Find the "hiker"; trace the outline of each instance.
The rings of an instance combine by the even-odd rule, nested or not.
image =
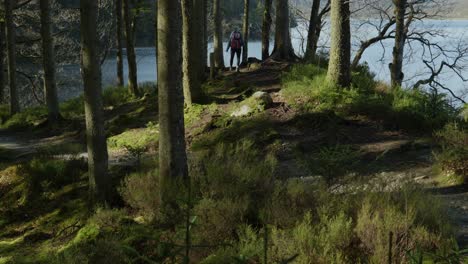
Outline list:
[[[231,49],[230,68],[231,72],[233,68],[233,66],[234,56],[237,55],[237,72],[239,72],[239,69],[241,57],[242,48],[244,44],[243,42],[242,35],[239,31],[238,28],[234,28],[236,29],[231,33],[229,42],[227,46],[226,52],[229,52],[229,49]]]

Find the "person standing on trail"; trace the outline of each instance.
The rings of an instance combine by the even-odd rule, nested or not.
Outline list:
[[[227,46],[226,52],[229,52],[229,49],[231,49],[230,68],[231,72],[233,70],[233,66],[234,56],[237,55],[237,72],[239,72],[239,69],[241,57],[242,48],[244,44],[241,32],[237,29],[239,28],[235,28],[235,30],[231,33],[228,45]]]

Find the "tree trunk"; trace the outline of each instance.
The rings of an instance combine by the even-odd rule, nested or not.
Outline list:
[[[6,36],[7,56],[8,80],[10,95],[10,114],[13,115],[19,112],[20,108],[18,96],[16,74],[16,31],[15,26],[13,20],[13,6],[16,1],[10,0],[4,0]]]
[[[137,77],[137,71],[136,56],[135,51],[134,36],[132,26],[133,17],[132,12],[130,5],[129,0],[123,0],[123,13],[125,29],[126,46],[128,66],[129,76],[128,74],[129,83],[128,81],[129,88],[129,92],[135,96],[139,96],[139,93]]]
[[[48,110],[48,119],[52,124],[57,123],[60,118],[59,107],[56,84],[55,54],[54,49],[53,40],[51,32],[51,22],[50,5],[49,0],[40,0],[40,6],[42,49],[42,53],[44,76],[44,85],[46,98],[46,102]]]
[[[199,23],[204,15],[201,13],[203,5],[200,0],[182,0],[183,40],[183,85],[185,104],[189,106],[193,103],[200,102],[201,96],[200,69],[202,68],[201,57],[202,38],[201,34],[203,29]]]
[[[330,83],[342,87],[349,87],[351,78],[350,62],[351,58],[351,54],[350,50],[351,46],[350,23],[350,6],[348,0],[331,0],[331,26],[332,30],[331,35],[331,40],[330,59],[327,78]]]
[[[264,10],[262,26],[262,60],[266,60],[270,55],[269,51],[270,45],[270,32],[271,28],[272,20],[271,14],[272,0],[264,0]]]
[[[203,0],[203,22],[202,20],[203,26],[203,44],[202,49],[203,47],[202,53],[203,79],[204,81],[206,78],[206,70],[208,66],[208,56],[209,58],[208,51],[208,0]]]
[[[291,60],[296,59],[292,45],[291,41],[290,30],[290,18],[289,5],[288,1],[280,0],[276,0],[276,23],[275,42],[275,46],[271,58],[275,60],[283,61],[287,61]]]
[[[116,11],[115,9],[116,15],[116,27],[117,49],[117,82],[118,86],[123,87],[124,85],[124,76],[123,55],[123,31],[122,33],[123,28],[122,7],[122,0],[116,0]]]
[[[247,63],[248,56],[248,52],[249,32],[249,14],[250,0],[244,0],[244,8],[243,27],[243,39],[244,43],[242,55],[242,63]]]
[[[395,35],[395,45],[393,49],[393,61],[390,65],[391,77],[391,84],[392,88],[395,88],[401,86],[403,81],[404,76],[402,71],[403,65],[404,48],[406,40],[405,31],[405,15],[407,0],[393,0],[395,7],[396,24]]]
[[[223,33],[222,18],[220,2],[222,0],[213,0],[213,4],[214,32],[213,42],[215,57],[215,67],[218,69],[224,69],[224,58],[223,54],[224,50],[223,45]]]
[[[159,125],[160,129],[159,144],[159,163],[161,208],[164,214],[178,211],[177,198],[182,187],[177,185],[181,183],[188,187],[188,172],[186,150],[184,122],[184,103],[182,81],[182,41],[181,8],[180,1],[168,0],[160,0],[158,11],[158,89],[159,113]]]
[[[320,6],[321,0],[313,0],[312,8],[311,13],[309,24],[307,44],[306,48],[305,59],[306,61],[310,62],[314,61],[317,49],[318,37],[319,32],[317,31],[319,30],[321,21],[319,20],[319,16]]]
[[[154,27],[155,33],[155,44],[156,68],[156,76],[158,76],[157,62],[158,60],[157,56],[158,54],[158,12],[159,8],[158,6],[159,0],[155,0],[155,23]],[[157,80],[156,83],[156,87],[158,83],[158,81]]]
[[[5,51],[4,53],[5,48],[4,44],[5,36],[5,23],[2,21],[0,21],[0,104],[2,104],[4,100],[5,90],[5,82],[4,65]]]
[[[103,104],[102,95],[99,47],[99,41],[97,27],[98,1],[92,0],[80,0],[81,25],[80,29],[81,39],[81,66],[84,88],[85,116],[86,122],[87,146],[88,152],[89,180],[90,196],[92,204],[105,205],[111,201],[111,180],[108,174],[108,156],[106,139],[104,125]]]

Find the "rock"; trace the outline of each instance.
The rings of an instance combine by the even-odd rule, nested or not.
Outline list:
[[[248,115],[253,112],[253,110],[250,106],[246,105],[242,105],[239,109],[234,111],[231,115],[231,116],[235,117],[239,117]]]
[[[265,109],[270,107],[273,103],[272,97],[266,92],[258,91],[253,94],[252,97],[253,98],[261,104],[265,106]]]
[[[273,100],[269,94],[265,92],[259,91],[260,92],[256,92],[249,98],[240,103],[238,108],[231,113],[231,117],[236,117],[247,116],[256,112],[261,112],[268,108],[273,104]]]

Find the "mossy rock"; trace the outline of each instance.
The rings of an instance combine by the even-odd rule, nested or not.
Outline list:
[[[231,114],[232,117],[237,117],[248,116],[255,113],[264,111],[273,105],[273,101],[271,97],[268,93],[260,91],[259,91],[257,92],[256,92],[249,98],[240,103],[239,102],[239,107],[236,108]]]

